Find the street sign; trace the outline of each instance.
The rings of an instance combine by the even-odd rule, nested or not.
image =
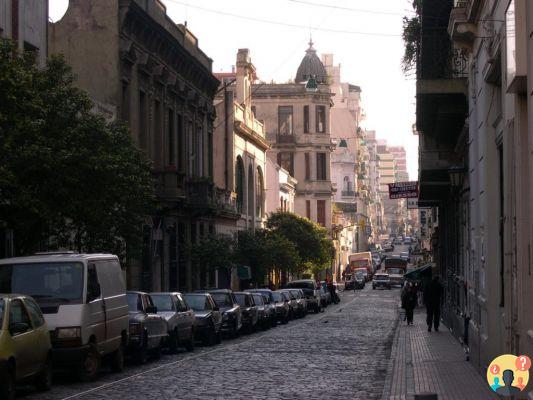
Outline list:
[[[388,184],[389,188],[389,198],[391,199],[414,198],[418,198],[419,194],[419,188],[418,181],[412,181],[408,182],[400,182],[392,183]]]
[[[407,209],[418,209],[418,198],[410,198],[408,199],[407,200]]]

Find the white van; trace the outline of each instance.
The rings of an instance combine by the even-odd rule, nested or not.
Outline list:
[[[30,295],[38,302],[50,330],[54,367],[65,368],[76,368],[80,379],[86,381],[94,379],[98,374],[101,362],[105,359],[110,362],[113,370],[122,371],[124,361],[124,352],[128,339],[128,308],[122,271],[117,256],[108,254],[78,254],[70,252],[58,252],[54,253],[39,253],[35,256],[0,259],[0,293],[18,293]]]

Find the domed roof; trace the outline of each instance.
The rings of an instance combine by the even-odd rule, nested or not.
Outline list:
[[[315,77],[317,83],[327,83],[327,73],[325,68],[323,64],[317,55],[316,51],[313,47],[313,43],[311,39],[309,43],[309,48],[306,50],[306,54],[303,58],[297,71],[295,79],[295,83],[302,83],[308,81],[311,76]]]

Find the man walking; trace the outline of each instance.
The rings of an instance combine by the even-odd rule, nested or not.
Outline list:
[[[437,333],[440,321],[440,304],[443,288],[439,281],[439,277],[435,276],[432,281],[427,284],[424,291],[424,302],[426,306],[428,331],[430,333],[433,325],[435,330]]]

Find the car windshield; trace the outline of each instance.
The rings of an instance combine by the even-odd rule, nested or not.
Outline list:
[[[272,292],[272,297],[274,302],[282,302],[283,300],[281,295],[279,294],[281,293],[276,292]]]
[[[403,275],[404,271],[402,268],[387,268],[387,272],[390,274],[392,274]]]
[[[242,293],[237,293],[236,292],[235,297],[238,303],[241,307],[250,307],[251,305],[250,299],[249,298],[246,294]]]
[[[154,304],[157,308],[158,312],[161,311],[174,311],[175,309],[170,295],[166,294],[152,294],[150,295]]]
[[[254,294],[252,295],[257,306],[258,305],[263,305],[264,303],[264,302],[263,298],[261,294]]]
[[[0,299],[0,330],[2,329],[3,321],[4,312],[5,308],[5,301],[2,299]]]
[[[298,282],[294,281],[296,282],[289,282],[287,285],[288,288],[296,288],[309,289],[314,290],[314,283],[312,282]]]
[[[142,305],[139,294],[135,293],[127,293],[127,299],[128,307],[129,311],[142,311]]]
[[[231,307],[233,306],[233,302],[229,293],[211,293],[211,295],[217,304],[218,306],[222,306],[222,307],[226,306]]]
[[[4,265],[0,266],[0,292],[7,293],[18,293],[30,295],[40,304],[46,303],[73,304],[78,304],[83,303],[83,264],[80,262],[57,262],[53,263],[42,263],[20,264]]]
[[[207,304],[207,299],[205,295],[194,295],[190,294],[188,295],[184,295],[184,297],[188,305],[195,311],[204,311],[208,309]]]

